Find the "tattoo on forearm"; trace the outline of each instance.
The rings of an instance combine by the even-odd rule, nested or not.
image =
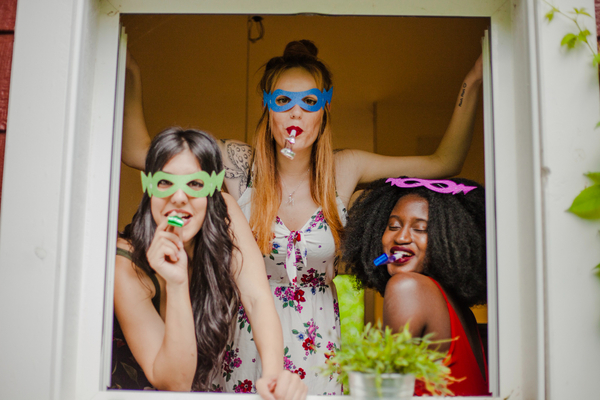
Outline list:
[[[248,171],[250,167],[250,161],[251,151],[249,145],[236,143],[227,143],[226,148],[228,157],[231,162],[231,166],[226,166],[225,179],[239,179],[239,190],[240,196],[245,190],[248,183]]]
[[[462,105],[462,104],[464,97],[465,92],[467,85],[466,83],[463,83],[462,91],[461,91],[459,104],[458,105],[460,108]]]

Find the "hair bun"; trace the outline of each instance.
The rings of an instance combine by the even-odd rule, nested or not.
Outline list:
[[[318,53],[318,49],[312,41],[308,40],[302,40],[298,41],[292,41],[287,44],[283,54],[284,57],[305,56],[311,56],[316,58]]]

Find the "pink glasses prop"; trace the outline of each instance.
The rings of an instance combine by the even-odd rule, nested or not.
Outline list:
[[[439,193],[456,195],[461,192],[465,194],[478,187],[474,186],[467,186],[462,184],[458,184],[451,180],[434,180],[414,178],[389,178],[385,181],[393,186],[404,188],[413,188],[422,186],[428,189]]]

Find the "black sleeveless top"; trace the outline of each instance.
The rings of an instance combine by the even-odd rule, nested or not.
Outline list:
[[[128,346],[115,314],[113,320],[112,364],[112,376],[110,389],[155,390],[146,377],[142,369],[135,359]],[[161,292],[159,283],[154,273],[149,276],[153,283],[155,288],[155,296],[151,299],[156,310],[160,313],[160,300]],[[124,257],[130,260],[132,259],[132,253],[123,249],[117,248],[116,254]]]

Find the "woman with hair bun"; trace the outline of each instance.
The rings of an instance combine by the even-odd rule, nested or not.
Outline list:
[[[458,396],[489,395],[487,366],[483,347],[476,321],[469,307],[486,303],[486,254],[485,199],[484,189],[477,183],[465,179],[431,180],[408,178],[391,178],[375,182],[361,194],[351,208],[342,247],[342,259],[362,286],[376,289],[384,298],[383,323],[396,331],[401,331],[407,322],[413,336],[421,337],[432,333],[435,340],[456,339],[441,344],[439,350],[448,353],[448,365],[456,381],[448,386]],[[429,394],[423,385],[417,384],[415,395]]]
[[[225,183],[227,190],[238,202],[249,222],[265,261],[268,278],[283,327],[285,362],[286,368],[300,375],[309,388],[309,394],[341,394],[342,390],[334,377],[320,377],[313,367],[321,365],[339,346],[339,315],[336,290],[332,281],[336,274],[336,254],[346,217],[346,208],[357,185],[388,176],[409,175],[431,178],[451,176],[460,172],[470,144],[482,75],[481,57],[467,75],[448,128],[436,152],[431,156],[408,157],[389,157],[358,150],[333,151],[332,142],[331,111],[333,84],[330,71],[318,57],[317,47],[310,40],[288,42],[282,56],[274,57],[266,63],[259,87],[263,95],[263,112],[256,129],[252,147],[239,141],[223,140],[220,144],[226,170]],[[138,169],[149,140],[141,104],[141,82],[139,69],[131,59],[126,92],[123,155],[123,162]],[[240,361],[230,367],[230,383],[252,381],[261,374],[252,337],[254,327],[250,327],[241,308],[238,337],[231,350],[231,358]]]
[[[306,389],[299,378],[284,369],[281,327],[265,275],[264,264],[244,216],[234,199],[220,191],[224,173],[220,151],[215,140],[209,135],[201,131],[170,128],[156,136],[150,147],[142,177],[144,196],[132,221],[118,239],[115,267],[113,362],[111,389],[151,389],[182,391],[222,391],[224,383],[221,366],[227,357],[240,305],[244,304],[249,319],[255,323],[255,340],[264,368],[256,384],[257,392],[265,399],[299,399],[305,397]]]

